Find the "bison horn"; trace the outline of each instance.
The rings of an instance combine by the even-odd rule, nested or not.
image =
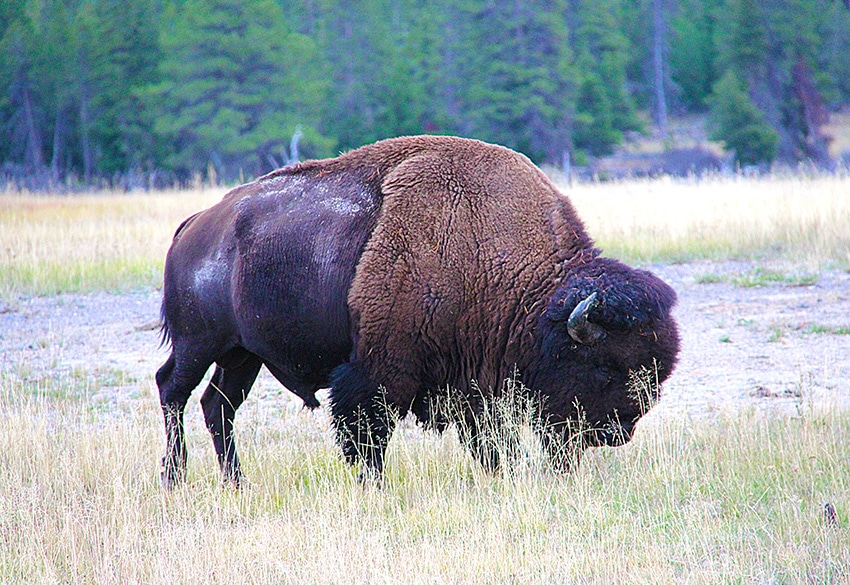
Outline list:
[[[591,345],[606,335],[605,330],[600,326],[588,321],[588,314],[597,304],[597,292],[594,292],[577,304],[571,313],[567,321],[567,329],[571,338],[578,343],[585,345]]]

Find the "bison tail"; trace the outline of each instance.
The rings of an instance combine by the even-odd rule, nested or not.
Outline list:
[[[171,343],[171,338],[168,323],[166,316],[165,307],[165,303],[164,298],[160,311],[160,348],[161,348]]]

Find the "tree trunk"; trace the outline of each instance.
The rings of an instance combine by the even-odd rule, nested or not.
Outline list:
[[[656,121],[662,133],[666,136],[668,129],[668,121],[665,88],[665,65],[664,60],[666,44],[666,28],[665,24],[663,0],[653,0],[654,39],[653,46],[654,77],[656,109]]]
[[[92,175],[93,160],[89,130],[89,123],[88,100],[87,95],[83,92],[80,99],[80,108],[79,113],[80,119],[81,139],[81,143],[83,158],[83,168],[84,180],[86,184],[90,183]]]
[[[36,124],[29,90],[25,89],[23,93],[23,104],[25,120],[27,131],[27,161],[32,168],[38,171],[42,170],[44,165],[41,148],[41,141]]]
[[[58,111],[54,128],[51,164],[51,180],[54,185],[58,185],[61,179],[59,169],[62,152],[62,136],[64,132],[64,107]]]
[[[568,182],[569,186],[573,185],[572,177],[571,160],[571,153],[569,149],[565,148],[562,151],[562,169],[565,176]]]

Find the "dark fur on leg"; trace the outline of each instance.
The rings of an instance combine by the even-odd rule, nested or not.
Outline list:
[[[384,453],[396,423],[395,409],[388,405],[385,392],[373,381],[361,363],[354,362],[338,366],[331,375],[332,386],[330,395],[332,416],[337,438],[347,462],[352,465],[363,464],[359,480],[380,480],[382,476]]]
[[[166,434],[166,454],[163,460],[162,484],[167,489],[171,489],[185,481],[187,455],[185,441],[185,433],[183,423],[183,413],[191,391],[197,384],[204,373],[204,369],[186,372],[180,370],[173,353],[166,362],[157,372],[156,379],[160,392],[160,401],[164,419]]]
[[[242,480],[241,467],[233,435],[233,422],[237,410],[247,396],[261,367],[260,360],[252,356],[228,370],[217,366],[209,385],[201,399],[206,424],[211,434],[224,481],[238,488]]]

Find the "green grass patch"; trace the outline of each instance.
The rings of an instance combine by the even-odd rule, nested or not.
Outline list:
[[[143,288],[162,286],[164,256],[153,258],[121,258],[98,260],[77,260],[71,263],[46,262],[0,266],[0,298],[10,298],[17,295],[48,295],[97,291],[123,292]]]
[[[102,390],[109,388],[123,387],[135,384],[139,381],[123,370],[110,367],[98,367],[92,368],[76,367],[67,371],[43,370],[36,371],[23,364],[13,368],[8,368],[0,374],[0,388],[14,388],[14,392],[7,392],[5,398],[16,403],[32,399],[67,402],[81,403]]]
[[[776,325],[770,325],[770,334],[766,342],[773,343],[780,342],[786,333],[786,328]]]
[[[803,329],[803,333],[812,334],[820,334],[843,335],[850,335],[850,326],[835,326],[819,324],[810,324]]]
[[[739,260],[755,260],[762,255],[760,251],[738,249],[724,241],[708,240],[698,235],[692,237],[680,236],[675,240],[651,230],[644,233],[610,233],[593,234],[596,238],[597,243],[605,255],[617,258],[627,263],[634,264],[659,263],[687,263],[705,260],[717,262],[732,259]]]
[[[738,287],[748,288],[766,286],[772,284],[780,284],[792,286],[808,286],[816,283],[818,279],[818,275],[814,274],[788,274],[762,268],[756,268],[746,273],[736,276],[732,278],[732,284]]]
[[[808,273],[803,274],[797,273],[786,273],[757,267],[747,272],[724,274],[711,273],[701,274],[696,277],[696,282],[701,284],[727,283],[740,288],[752,288],[772,285],[801,286],[809,286],[817,283],[820,275]]]
[[[721,283],[728,282],[728,277],[721,274],[711,273],[704,273],[706,274],[697,275],[695,280],[699,284],[716,284]]]

